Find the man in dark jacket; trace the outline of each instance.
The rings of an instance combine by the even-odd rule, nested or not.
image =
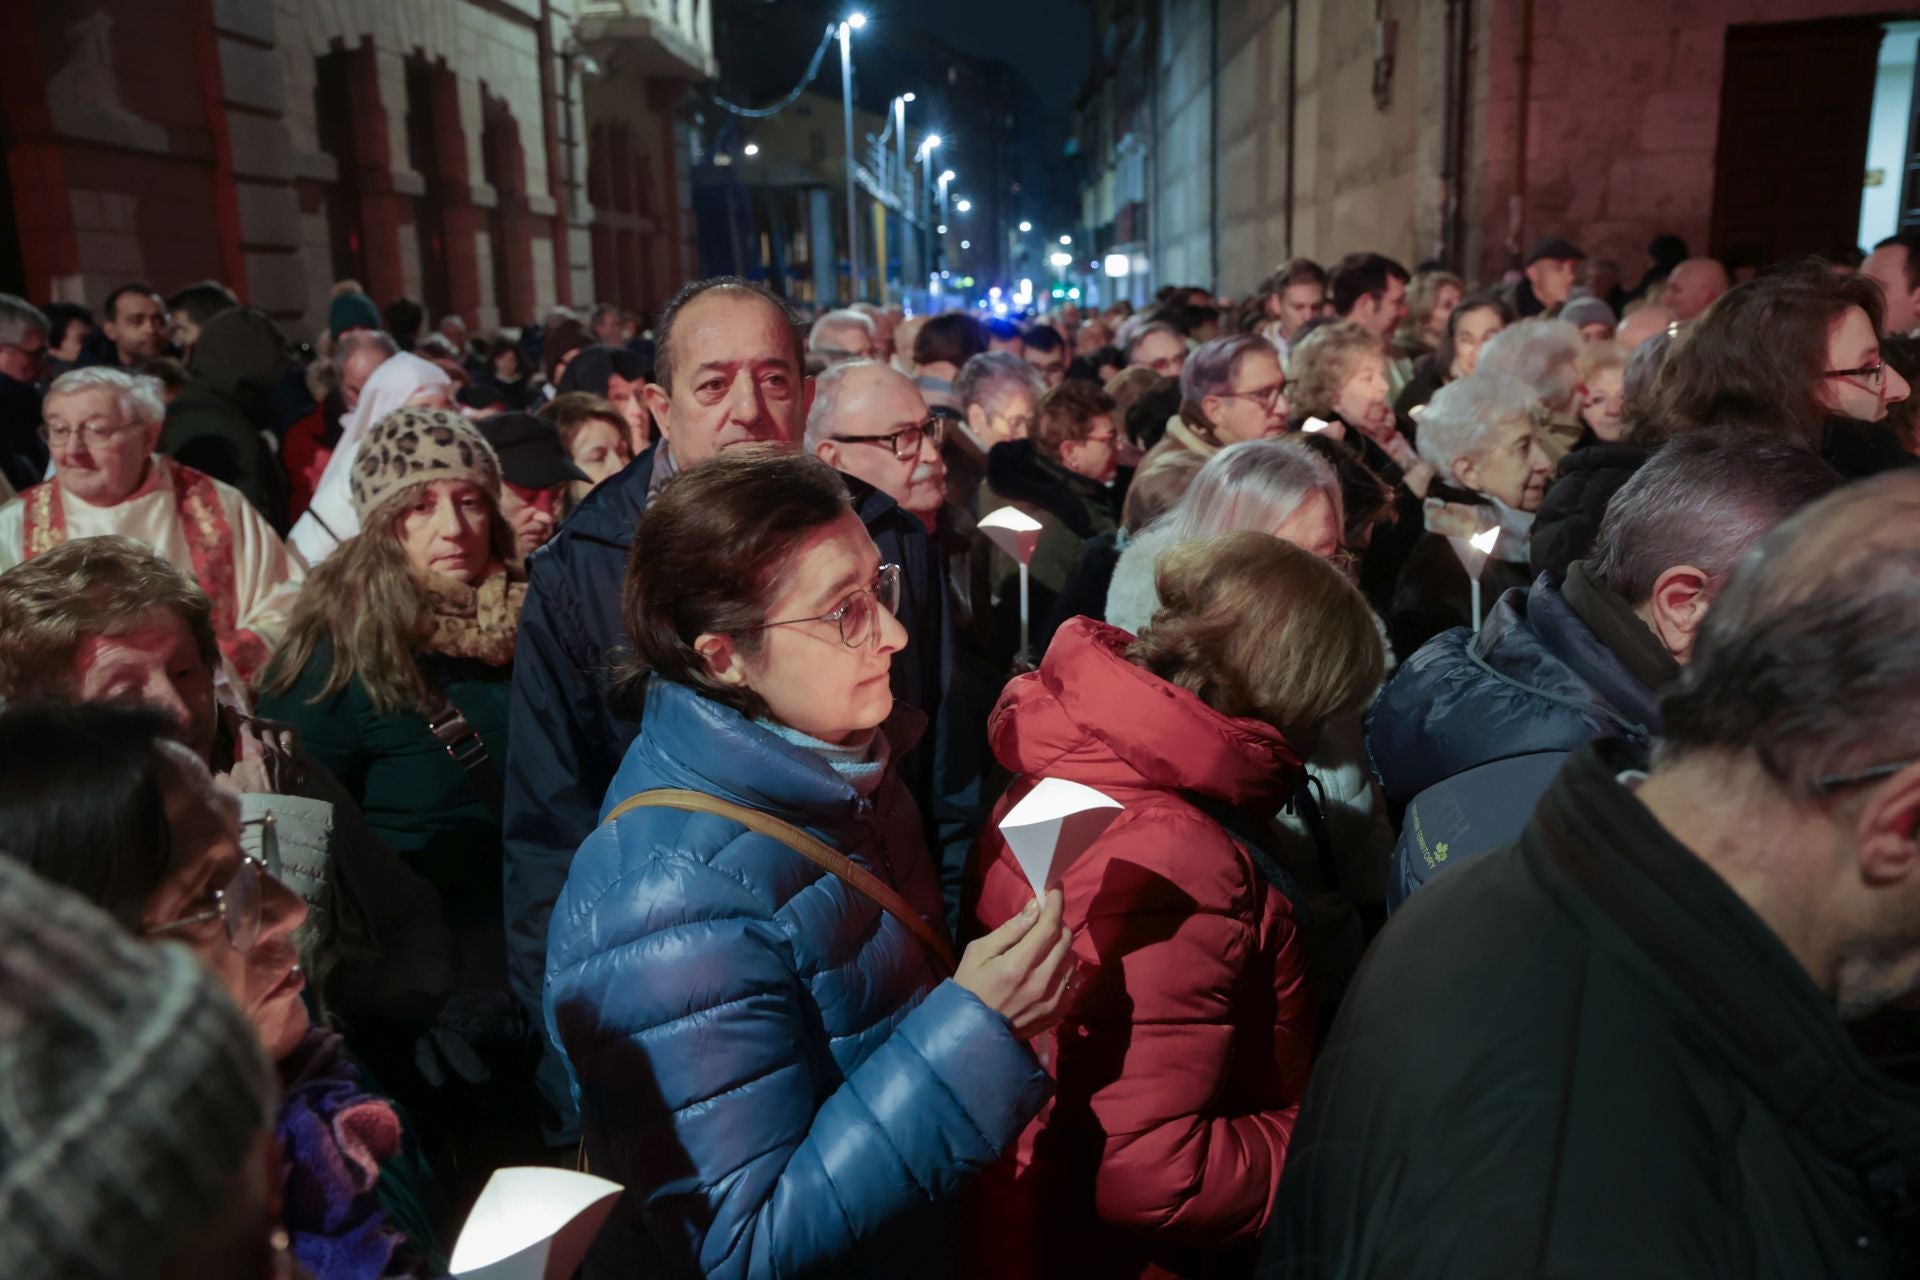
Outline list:
[[[45,314],[22,298],[0,292],[0,475],[16,493],[41,482],[45,478],[50,454],[39,434],[41,423],[41,383],[49,376],[48,323]]]
[[[1744,551],[1774,525],[1835,487],[1838,478],[1808,452],[1772,437],[1722,430],[1689,434],[1663,448],[1610,502],[1593,558],[1504,595],[1477,636],[1462,628],[1435,637],[1401,668],[1367,717],[1367,752],[1393,812],[1406,811],[1388,894],[1393,906],[1440,871],[1518,834],[1559,761],[1586,741],[1613,734],[1647,746],[1660,729],[1658,698],[1685,662],[1714,595]]]
[[[160,449],[183,463],[236,488],[279,528],[285,515],[285,476],[264,435],[273,425],[271,396],[290,364],[286,339],[272,319],[256,307],[236,307],[215,315],[200,332],[189,368],[189,385],[169,406]]]
[[[1443,879],[1411,904],[1375,944],[1313,1074],[1262,1249],[1261,1277],[1701,1277],[1912,1276],[1920,1262],[1920,1094],[1882,1075],[1855,1050],[1843,1021],[1913,998],[1920,985],[1920,761],[1920,475],[1901,472],[1840,490],[1769,534],[1717,598],[1685,675],[1664,702],[1664,741],[1651,773],[1624,743],[1590,744],[1568,761],[1519,841]]]
[[[634,525],[654,490],[679,471],[733,445],[772,441],[799,445],[803,391],[800,353],[792,319],[778,297],[740,279],[722,277],[686,287],[661,316],[655,377],[644,393],[663,440],[595,490],[533,559],[514,661],[504,831],[504,893],[510,976],[517,998],[539,1020],[551,912],[577,848],[599,821],[609,784],[640,725],[612,711],[605,696],[625,644],[621,602]],[[891,666],[895,697],[936,714],[943,615],[919,521],[872,487],[849,477],[855,505],[885,561],[904,566],[900,618],[911,638]],[[540,1069],[546,1128],[551,1140],[567,1141],[578,1129],[561,1062],[549,1051]],[[929,752],[910,755],[905,772],[924,816],[932,814]]]

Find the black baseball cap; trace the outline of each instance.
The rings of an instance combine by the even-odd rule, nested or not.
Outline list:
[[[504,482],[526,489],[545,489],[575,481],[587,482],[591,480],[568,456],[558,430],[553,423],[524,412],[508,412],[477,420],[473,424],[493,447],[500,460]]]
[[[1560,237],[1547,237],[1536,242],[1529,250],[1524,260],[1524,265],[1529,266],[1541,260],[1585,261],[1587,255],[1569,241]]]

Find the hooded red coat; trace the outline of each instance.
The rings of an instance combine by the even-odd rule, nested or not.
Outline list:
[[[1021,910],[1033,892],[998,828],[999,819],[1044,777],[1091,785],[1125,807],[1103,834],[1057,876],[1083,975],[1069,1015],[1033,1046],[1056,1080],[1056,1096],[1025,1129],[1014,1150],[984,1175],[975,1201],[976,1273],[1002,1277],[1207,1275],[1228,1251],[1255,1241],[1269,1214],[1311,1062],[1315,1015],[1292,907],[1237,842],[1189,798],[1196,793],[1266,823],[1300,781],[1301,762],[1279,731],[1260,721],[1226,716],[1125,659],[1129,633],[1082,617],[1061,627],[1037,672],[1013,680],[994,710],[990,730],[995,756],[1018,776],[975,848],[970,889],[975,924],[984,932]]]

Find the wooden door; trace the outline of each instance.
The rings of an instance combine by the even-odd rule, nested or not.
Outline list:
[[[1855,244],[1882,26],[1878,19],[1862,18],[1730,27],[1726,39],[1712,225],[1712,253],[1753,252],[1765,263],[1803,254],[1833,254]]]

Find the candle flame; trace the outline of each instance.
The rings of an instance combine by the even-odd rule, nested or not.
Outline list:
[[[1495,526],[1473,537],[1469,541],[1472,547],[1483,554],[1490,554],[1500,537],[1500,529]]]

